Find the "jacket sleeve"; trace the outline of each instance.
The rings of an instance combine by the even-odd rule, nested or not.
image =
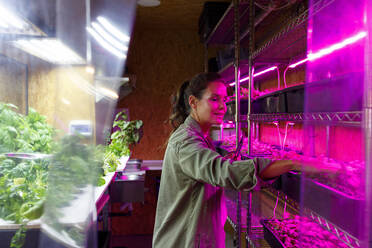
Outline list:
[[[257,183],[256,172],[256,166],[258,166],[260,170],[267,165],[265,161],[261,164],[258,159],[253,159],[238,161],[231,161],[221,156],[215,151],[208,147],[201,137],[193,136],[178,144],[177,153],[181,169],[186,175],[195,180],[217,186],[229,188],[237,190],[253,188]]]

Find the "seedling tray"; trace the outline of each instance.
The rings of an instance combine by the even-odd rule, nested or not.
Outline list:
[[[303,190],[303,194],[301,194],[301,175],[294,172],[289,172],[281,176],[278,182],[273,185],[275,188],[280,190],[291,198],[298,202],[303,202],[304,207],[310,209],[321,216],[330,221],[334,224],[345,230],[354,236],[360,238],[362,230],[360,223],[363,223],[363,212],[364,200],[347,195],[328,186],[311,179],[303,177],[304,181]]]
[[[280,237],[277,237],[273,230],[269,227],[268,222],[269,221],[264,219],[259,221],[262,224],[264,232],[264,237],[265,239],[269,244],[272,248],[286,248],[286,247],[279,238]]]

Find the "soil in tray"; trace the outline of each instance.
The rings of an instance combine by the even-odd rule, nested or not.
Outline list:
[[[265,233],[270,236],[268,242],[276,247],[285,247],[290,248],[294,247],[309,248],[347,248],[348,246],[331,233],[325,230],[318,224],[305,217],[295,216],[294,218],[286,219],[275,219],[263,220],[264,227],[268,229],[268,231],[272,233],[272,235]],[[266,240],[268,237],[266,234]]]

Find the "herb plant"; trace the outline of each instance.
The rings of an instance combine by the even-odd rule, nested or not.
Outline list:
[[[11,247],[21,247],[24,241],[25,233],[26,229],[25,226],[28,221],[39,218],[42,215],[47,186],[48,172],[49,161],[40,159],[32,160],[25,160],[17,158],[8,158],[4,155],[0,155],[0,218],[5,220],[14,222],[22,225],[14,237],[11,243]],[[6,104],[0,103],[0,154],[12,152],[31,153],[51,153],[54,145],[53,139],[54,129],[46,122],[46,118],[30,108],[29,115],[25,116],[16,112],[17,107],[11,104]]]
[[[57,230],[62,229],[57,220],[62,214],[61,209],[69,204],[79,193],[79,189],[92,185],[101,185],[105,183],[101,175],[112,169],[105,167],[103,162],[105,150],[102,146],[95,147],[82,144],[80,136],[67,136],[59,142],[54,141],[55,130],[47,123],[46,118],[31,108],[27,116],[17,113],[17,107],[11,104],[0,103],[0,219],[13,222],[21,225],[11,241],[11,247],[18,248],[22,247],[25,237],[27,223],[44,215]],[[5,153],[32,153],[53,154],[53,158],[43,159],[23,159],[5,156]],[[65,230],[73,236],[81,239],[82,232],[73,229]]]
[[[140,140],[142,136],[142,130],[143,124],[142,120],[138,120],[130,121],[127,120],[128,118],[124,111],[118,113],[115,117],[113,125],[114,131],[111,136],[111,142],[108,146],[105,155],[105,164],[110,167],[115,171],[119,163],[119,158],[123,156],[130,156],[130,150],[131,146],[137,144]]]

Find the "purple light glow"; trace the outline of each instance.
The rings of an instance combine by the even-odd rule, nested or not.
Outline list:
[[[308,61],[310,59],[306,58],[304,59],[299,61],[288,66],[290,68],[295,68],[295,67]]]
[[[360,40],[365,37],[366,37],[367,33],[368,32],[362,31],[361,32],[338,43],[336,43],[328,47],[322,49],[317,52],[308,54],[307,58],[301,60],[288,66],[290,68],[295,68],[295,67],[308,61],[313,61],[319,58],[323,57],[343,48]]]
[[[276,67],[278,66],[275,66],[271,67],[262,71],[259,72],[253,75],[253,77],[257,77],[258,76],[266,73],[270,71],[272,71],[278,68]],[[240,83],[244,82],[248,80],[249,80],[249,76],[247,77],[246,77],[240,80]],[[228,85],[230,86],[234,86],[235,84],[235,82],[233,82]]]

